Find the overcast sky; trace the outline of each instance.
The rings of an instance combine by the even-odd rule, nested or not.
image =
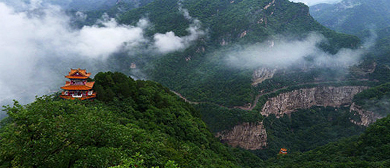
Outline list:
[[[321,3],[336,3],[341,1],[343,0],[292,0],[290,1],[296,2],[300,2],[304,3],[309,6],[315,5]]]

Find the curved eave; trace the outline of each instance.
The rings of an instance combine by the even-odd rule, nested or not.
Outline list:
[[[71,79],[87,79],[90,77],[88,76],[71,76],[67,75],[69,76],[65,76],[66,78]]]
[[[93,87],[88,87],[84,85],[68,85],[70,86],[65,86],[61,87],[61,89],[66,90],[83,90],[85,91],[93,89],[91,88]]]

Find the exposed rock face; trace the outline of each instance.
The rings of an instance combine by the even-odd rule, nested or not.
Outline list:
[[[217,133],[216,137],[219,137],[223,142],[228,144],[234,147],[238,146],[245,149],[250,150],[254,150],[261,149],[267,145],[267,135],[266,130],[262,122],[258,122],[260,123],[245,123],[238,125],[235,126],[232,130],[220,132],[221,133]]]
[[[267,116],[274,113],[278,118],[285,114],[289,114],[297,109],[306,109],[315,106],[325,106],[338,107],[344,105],[350,105],[350,112],[355,111],[355,115],[359,115],[360,119],[355,120],[351,119],[350,121],[358,125],[367,126],[382,117],[372,112],[363,110],[352,102],[353,96],[369,88],[365,86],[348,86],[336,87],[328,86],[326,87],[317,87],[313,88],[296,90],[278,95],[277,97],[271,98],[265,103],[261,112],[262,115]],[[253,124],[245,123],[236,126],[231,130],[227,130],[216,134],[223,142],[235,147],[240,147],[249,150],[255,150],[262,149],[267,146],[267,135],[266,130],[262,122]]]
[[[254,86],[258,84],[263,82],[263,81],[267,79],[271,79],[274,75],[276,71],[276,69],[272,69],[272,70],[268,68],[260,68],[256,69],[253,73],[252,78],[252,82],[253,80],[252,85]]]
[[[379,114],[369,111],[363,109],[359,106],[354,103],[352,103],[352,105],[350,107],[350,112],[355,112],[354,116],[355,115],[359,115],[360,119],[360,121],[357,121],[353,119],[349,120],[353,123],[357,125],[367,126],[374,122],[378,119],[382,118],[384,117],[379,115]]]
[[[365,86],[350,86],[334,87],[328,86],[330,87],[320,87],[305,89],[301,89],[281,94],[276,97],[270,98],[264,105],[262,109],[261,114],[265,116],[269,116],[271,114],[275,114],[276,117],[280,117],[285,114],[289,114],[297,109],[305,109],[309,108],[313,106],[325,106],[338,107],[342,105],[348,105],[352,103],[353,96],[369,88]]]
[[[264,7],[264,10],[266,10],[273,5],[274,7],[275,5],[275,0],[273,0],[273,1],[269,3],[269,4]]]

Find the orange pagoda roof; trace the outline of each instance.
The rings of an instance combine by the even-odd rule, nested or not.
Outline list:
[[[87,69],[83,69],[77,68],[79,69],[71,69],[71,70],[67,76],[65,76],[66,78],[75,79],[85,79],[90,78],[88,77],[92,74],[91,73],[87,73],[86,70]]]
[[[86,79],[88,79],[91,74],[92,73],[87,73],[85,69],[81,69],[79,68],[77,69],[71,69],[71,70],[67,76],[64,76],[69,79],[70,79],[70,81],[66,81],[65,85],[60,88],[64,90],[61,94],[60,97],[64,99],[71,99],[71,100],[75,99],[79,99],[83,100],[92,99],[96,98],[97,93],[92,90],[95,83],[94,81],[90,82],[87,82]],[[80,79],[82,80],[77,80]]]
[[[94,81],[92,82],[86,82],[86,84],[84,85],[71,85],[70,82],[67,81],[65,85],[66,86],[61,87],[61,89],[68,90],[91,90],[93,87],[95,82]]]
[[[281,148],[279,152],[279,154],[287,154],[287,149],[283,148]]]

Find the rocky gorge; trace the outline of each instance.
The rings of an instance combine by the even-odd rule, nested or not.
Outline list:
[[[239,125],[237,125],[231,130],[224,131],[219,133],[215,136],[220,138],[222,142],[226,143],[234,147],[240,147],[249,150],[254,150],[261,149],[267,146],[267,133],[265,128],[262,122],[258,122],[260,123],[243,123]]]
[[[276,97],[269,98],[262,108],[260,112],[265,118],[272,114],[278,118],[284,115],[288,115],[298,109],[307,109],[313,106],[336,107],[344,106],[345,107],[350,107],[350,112],[354,112],[354,115],[357,115],[359,119],[350,119],[351,122],[357,125],[367,126],[382,117],[375,113],[363,109],[356,105],[352,102],[354,95],[355,95],[370,87],[364,86],[342,86],[338,87],[332,86],[322,86],[320,87],[306,88],[295,90],[277,95]],[[261,121],[257,123],[244,123],[234,126],[232,129],[223,131],[216,134],[216,137],[220,137],[221,141],[235,147],[237,146],[249,150],[256,150],[265,148],[267,145],[267,130]]]
[[[264,116],[268,116],[273,113],[276,117],[280,117],[284,115],[292,112],[297,109],[305,109],[309,108],[313,106],[325,106],[338,107],[344,105],[351,105],[353,96],[369,88],[366,86],[343,86],[339,87],[327,86],[325,87],[318,87],[303,89],[295,90],[290,92],[279,94],[278,96],[271,98],[264,104],[262,109],[260,113]]]

